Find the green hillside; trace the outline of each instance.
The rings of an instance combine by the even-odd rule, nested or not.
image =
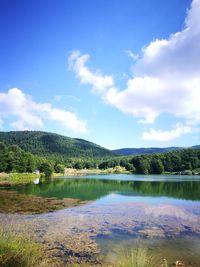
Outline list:
[[[110,151],[86,140],[74,138],[71,138],[56,134],[52,133],[37,131],[13,131],[9,132],[0,132],[0,142],[4,142],[7,145],[17,145],[25,151],[31,152],[33,154],[47,158],[51,159],[64,160],[68,158],[85,158],[83,159],[92,158],[99,159],[104,158],[108,158],[113,157],[114,153]]]
[[[183,147],[168,147],[164,148],[156,147],[152,147],[148,148],[124,148],[113,150],[112,151],[112,152],[122,156],[135,155],[151,154],[155,154],[168,152],[173,151],[184,149]]]

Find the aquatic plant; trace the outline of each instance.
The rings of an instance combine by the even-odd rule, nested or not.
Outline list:
[[[121,250],[120,255],[119,254],[120,259],[118,265],[116,266],[121,267],[155,267],[152,257],[149,256],[146,248],[138,247],[138,248],[126,250]],[[166,265],[165,267],[167,267]]]
[[[0,266],[3,267],[26,267],[39,266],[39,262],[41,258],[42,251],[40,245],[33,242],[29,239],[17,234],[11,234],[0,230]]]

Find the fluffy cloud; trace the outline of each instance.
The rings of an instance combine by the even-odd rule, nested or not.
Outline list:
[[[69,129],[80,133],[84,133],[87,131],[85,122],[77,118],[75,114],[71,112],[53,107],[50,103],[38,103],[32,100],[31,97],[23,93],[20,89],[16,88],[12,88],[6,93],[0,93],[0,121],[3,122],[3,118],[8,117],[14,121],[10,125],[15,129],[20,130],[35,129],[42,128],[44,120],[49,120],[58,124],[66,129]]]
[[[88,84],[92,86],[93,90],[94,91],[103,94],[111,87],[114,86],[114,82],[112,77],[111,76],[103,75],[98,71],[94,73],[86,66],[86,64],[90,58],[90,56],[86,54],[87,55],[81,55],[80,51],[75,50],[72,54],[71,54],[68,61],[69,67],[70,69],[74,71],[82,84]]]
[[[200,124],[200,106],[199,102],[200,96],[200,7],[200,0],[193,0],[191,7],[187,14],[185,21],[185,25],[182,31],[173,34],[167,39],[158,40],[153,41],[142,50],[142,56],[135,63],[133,67],[133,77],[127,80],[127,84],[125,89],[119,90],[115,84],[111,76],[104,76],[99,73],[93,73],[86,65],[90,55],[81,55],[79,51],[72,53],[70,60],[71,68],[76,74],[82,83],[90,84],[95,90],[101,93],[103,99],[123,112],[131,114],[143,123],[153,123],[157,117],[164,113],[172,114],[177,118],[184,119],[187,126],[191,129],[191,125]],[[161,139],[171,140],[180,136],[184,131],[179,133],[178,128],[166,132],[158,131],[151,129],[148,133],[144,133],[143,136],[148,137],[150,141],[152,136],[162,136]]]
[[[157,40],[150,43],[147,47],[143,49],[143,57],[137,61],[134,67],[134,77],[128,81],[126,89],[122,91],[116,91],[118,102],[113,104],[123,111],[131,113],[135,116],[142,119],[143,122],[152,123],[162,113],[170,113],[178,117],[182,117],[188,120],[192,123],[200,123],[200,106],[198,102],[200,95],[200,16],[200,1],[198,0],[193,2],[185,21],[185,28],[180,32],[171,35],[169,39],[165,40]],[[113,99],[108,96],[108,101],[112,103]]]
[[[188,134],[192,132],[192,128],[190,126],[182,125],[177,125],[174,129],[166,131],[158,130],[156,130],[152,128],[151,127],[149,131],[145,132],[142,134],[142,138],[143,140],[158,141],[164,142],[173,140],[180,137],[181,135]]]

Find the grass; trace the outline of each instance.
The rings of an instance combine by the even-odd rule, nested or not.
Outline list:
[[[0,177],[0,184],[23,184],[32,183],[37,177],[38,179],[38,175],[31,173],[12,173],[8,174],[1,174]]]
[[[119,261],[117,265],[117,267],[153,267],[157,266],[168,267],[167,261],[165,259],[159,266],[159,263],[156,264],[154,259],[150,256],[149,257],[148,251],[146,248],[138,247],[138,248],[127,250],[121,250],[119,254]]]
[[[39,263],[41,259],[42,253],[41,247],[40,245],[33,242],[28,239],[16,234],[9,234],[5,232],[0,231],[0,266],[3,267],[26,267],[39,266]]]
[[[140,247],[134,249],[124,250],[120,250],[119,255],[119,259],[117,263],[113,265],[103,263],[99,265],[89,264],[91,263],[76,264],[64,265],[55,258],[54,259],[49,255],[47,258],[41,244],[36,243],[18,234],[13,234],[5,232],[0,230],[0,266],[3,267],[53,267],[65,266],[76,267],[81,266],[85,267],[94,266],[101,266],[108,267],[108,266],[123,267],[169,267],[165,258],[160,264],[159,262],[155,263],[155,261],[148,253],[148,249]]]

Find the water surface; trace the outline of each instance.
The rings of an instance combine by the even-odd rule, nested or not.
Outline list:
[[[9,189],[18,191],[21,194],[35,195],[44,197],[69,198],[77,198],[88,202],[84,205],[68,208],[64,208],[54,212],[28,216],[16,215],[12,220],[23,221],[24,229],[34,229],[34,232],[40,233],[40,237],[49,242],[50,238],[62,241],[66,236],[69,240],[70,235],[75,239],[82,240],[85,246],[91,242],[99,247],[102,255],[109,261],[117,261],[120,249],[141,246],[146,246],[158,261],[163,258],[167,258],[171,263],[176,260],[180,259],[190,266],[200,266],[200,176],[162,176],[108,175],[94,175],[92,176],[56,178],[50,181],[36,185],[13,187]],[[0,223],[4,224],[6,219],[9,224],[11,214],[2,214]]]

